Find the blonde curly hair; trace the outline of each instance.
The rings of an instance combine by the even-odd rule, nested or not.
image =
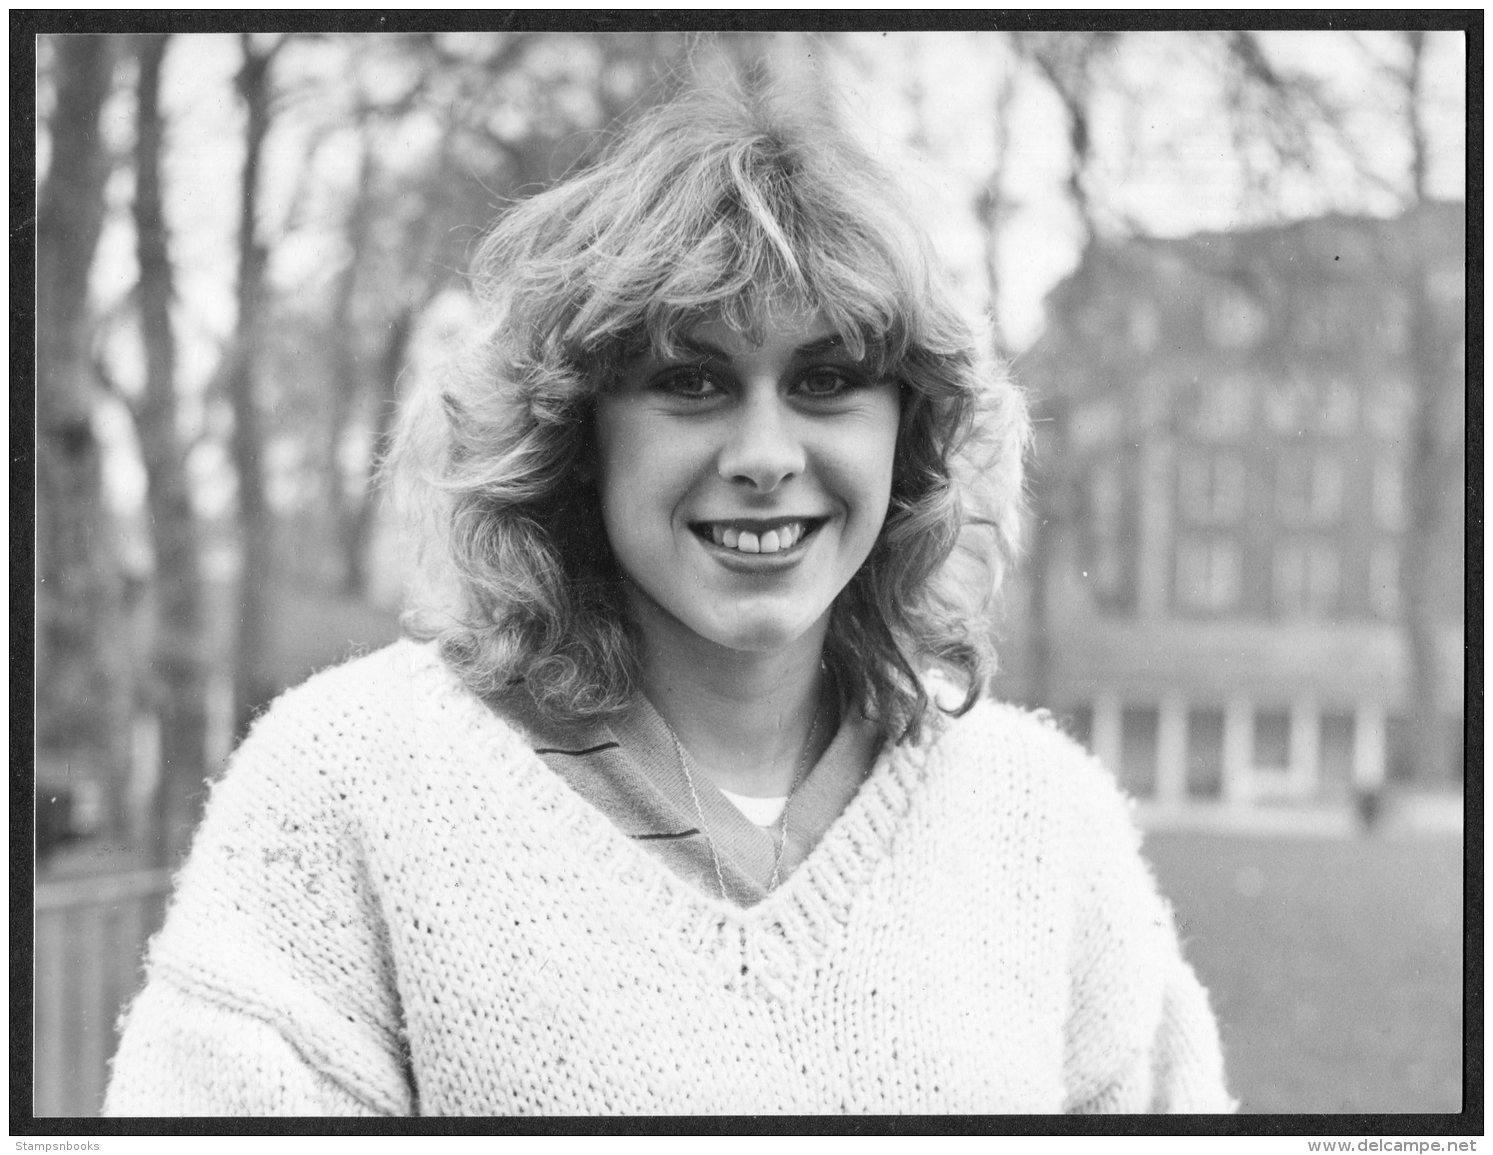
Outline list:
[[[1017,548],[1028,419],[1020,392],[989,361],[935,269],[927,242],[891,178],[843,128],[826,103],[760,87],[755,91],[690,91],[640,117],[589,168],[506,211],[476,254],[475,283],[485,319],[465,358],[406,404],[391,461],[394,481],[421,521],[423,587],[405,621],[414,637],[436,640],[445,659],[477,694],[494,698],[520,682],[553,717],[603,717],[626,708],[639,687],[636,641],[616,563],[605,538],[591,463],[593,398],[616,383],[622,364],[650,348],[667,355],[694,324],[716,318],[755,338],[772,307],[785,304],[824,315],[856,357],[899,384],[902,409],[889,514],[870,556],[833,605],[825,657],[843,694],[896,741],[917,737],[931,704],[922,675],[932,666],[954,676],[966,691],[958,713],[974,703],[994,669],[992,603]]]

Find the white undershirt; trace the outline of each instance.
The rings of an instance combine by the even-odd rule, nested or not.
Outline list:
[[[738,794],[721,789],[722,794],[731,802],[754,824],[760,827],[770,827],[776,824],[785,809],[788,800],[788,796],[757,797]]]

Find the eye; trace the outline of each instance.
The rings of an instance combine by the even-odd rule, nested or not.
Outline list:
[[[796,387],[798,392],[804,396],[813,399],[829,399],[838,397],[857,389],[862,383],[860,377],[845,369],[833,366],[820,366],[806,371],[799,379]]]
[[[686,399],[702,399],[712,397],[721,392],[721,387],[712,374],[699,366],[681,366],[661,373],[653,382],[653,388],[674,397]]]

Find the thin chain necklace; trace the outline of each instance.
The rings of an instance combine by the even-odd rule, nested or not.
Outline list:
[[[780,871],[786,845],[786,837],[789,813],[795,794],[804,776],[820,723],[820,704],[816,701],[812,724],[798,763],[779,821],[777,842],[772,873],[768,889],[775,890],[780,882]],[[680,765],[686,778],[702,833],[706,839],[717,879],[720,895],[723,900],[727,898],[721,862],[703,810],[690,767],[691,760],[672,726],[659,714],[675,746]]]

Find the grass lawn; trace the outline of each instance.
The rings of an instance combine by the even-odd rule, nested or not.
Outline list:
[[[1456,1112],[1461,1109],[1463,843],[1458,838],[1427,835],[1349,840],[1166,832],[1147,836],[1147,851],[1164,891],[1174,904],[1189,958],[1211,993],[1221,1025],[1232,1092],[1249,1112],[1328,1113]]]

